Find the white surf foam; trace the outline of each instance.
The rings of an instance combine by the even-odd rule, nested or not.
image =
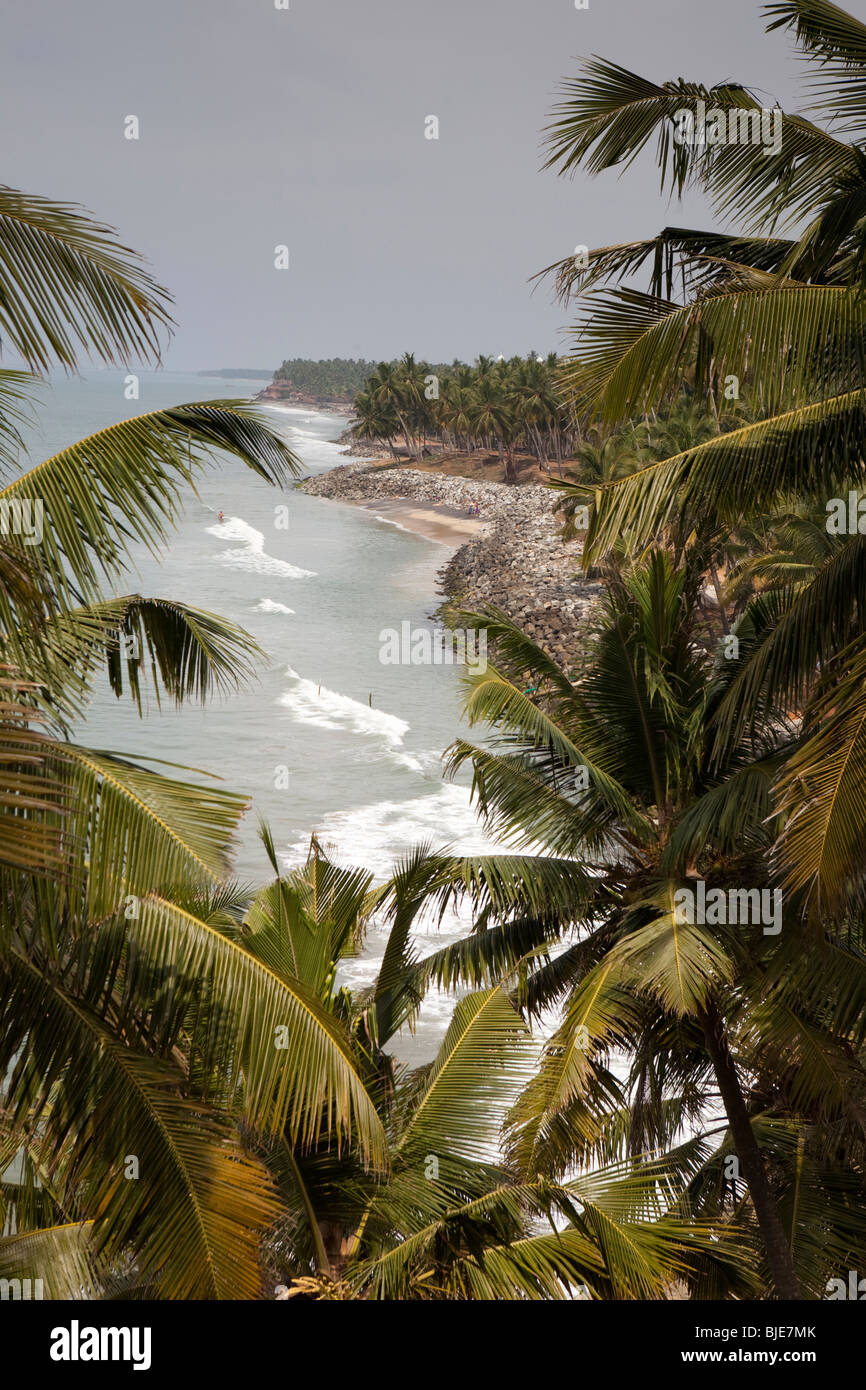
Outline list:
[[[415,532],[412,532],[410,528],[397,521],[383,515],[374,513],[373,515],[375,520],[382,522],[402,531],[412,534],[419,534]]]
[[[468,786],[439,782],[435,791],[404,801],[382,801],[324,817],[317,829],[317,838],[330,857],[339,864],[366,866],[380,883],[391,875],[398,861],[420,844],[427,844],[433,851],[445,849],[454,854],[489,854],[504,851],[502,845],[486,835],[473,809]],[[465,901],[448,909],[441,923],[434,906],[422,909],[410,930],[420,958],[466,937],[472,926],[471,906]],[[426,995],[416,1020],[414,1048],[432,1057],[449,1024],[457,998],[466,991],[430,990]],[[389,933],[389,923],[377,914],[370,922],[363,955],[340,963],[340,980],[356,991],[373,985],[380,968]],[[304,836],[288,847],[284,862],[289,869],[305,862],[310,840]]]
[[[303,678],[289,666],[287,673],[295,684],[280,699],[280,703],[291,711],[298,722],[328,729],[343,730],[364,735],[371,735],[384,739],[390,748],[398,748],[410,726],[408,722],[385,711],[370,707],[350,697],[331,690],[315,681]]]
[[[290,427],[293,434],[298,438],[310,440],[321,443],[331,443],[331,441],[324,440],[319,432],[312,430],[303,429],[298,425],[293,425]]]
[[[295,611],[283,604],[267,599],[262,599],[255,607],[254,611],[265,613],[281,613],[291,615]]]
[[[279,575],[291,578],[312,577],[315,573],[266,554],[264,548],[264,534],[238,517],[231,517],[223,522],[207,528],[207,532],[222,540],[238,540],[244,542],[240,548],[223,551],[218,558],[224,564],[230,567],[264,574]]]
[[[485,854],[509,852],[503,845],[486,834],[472,805],[469,786],[440,782],[434,791],[403,801],[379,801],[353,810],[331,813],[316,828],[317,836],[335,860],[343,864],[364,864],[380,879],[388,878],[399,858],[421,843],[427,843],[434,851],[446,848],[454,854]],[[304,860],[309,842],[305,837],[289,847],[290,862],[295,866]]]

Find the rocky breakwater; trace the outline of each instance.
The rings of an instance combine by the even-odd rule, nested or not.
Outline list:
[[[304,490],[318,496],[353,502],[403,498],[412,503],[448,506],[465,511],[478,505],[484,528],[478,537],[461,546],[439,572],[440,589],[449,606],[477,609],[489,603],[504,611],[565,668],[576,673],[588,617],[601,588],[581,573],[579,542],[562,543],[562,518],[552,510],[557,498],[545,486],[512,486],[407,469],[384,469],[347,464],[303,483]]]

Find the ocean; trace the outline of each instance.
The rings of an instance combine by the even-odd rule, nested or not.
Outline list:
[[[246,629],[266,652],[249,687],[201,707],[148,704],[142,720],[129,699],[117,702],[106,686],[98,689],[76,740],[136,758],[161,758],[196,770],[191,779],[212,777],[252,798],[235,854],[236,877],[247,885],[263,884],[271,874],[257,831],[259,817],[267,821],[286,869],[303,862],[313,832],[338,862],[365,866],[382,880],[405,853],[420,843],[458,853],[482,853],[498,848],[484,835],[471,805],[468,781],[444,782],[440,755],[458,734],[464,735],[459,667],[381,664],[379,632],[405,623],[434,630],[430,615],[437,605],[436,575],[451,551],[360,509],[269,487],[238,463],[221,461],[189,496],[177,532],[158,561],[142,546],[134,550],[135,571],[117,591],[178,599],[221,615]],[[124,373],[99,370],[80,378],[56,380],[43,391],[38,425],[28,436],[32,463],[118,419],[174,404],[221,397],[252,397],[261,384],[165,371],[139,374],[139,400],[124,399]],[[336,441],[346,418],[305,409],[268,407],[269,417],[311,475],[346,461]],[[447,1025],[454,999],[435,993],[424,1003],[415,1033],[396,1040],[393,1051],[413,1064],[431,1058]],[[373,981],[387,936],[382,924],[373,924],[364,952],[341,967],[345,983],[357,987]],[[440,926],[424,921],[418,927],[424,953],[465,935],[470,919],[465,909]],[[287,505],[289,528],[276,525],[277,509]]]

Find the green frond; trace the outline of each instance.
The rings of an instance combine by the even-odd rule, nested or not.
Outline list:
[[[696,370],[702,389],[712,384],[713,376],[747,382],[757,369],[763,406],[769,414],[810,403],[818,393],[831,394],[848,388],[862,371],[866,318],[861,300],[845,286],[783,284],[777,287],[763,271],[760,285],[749,289],[735,283],[681,306],[625,287],[593,293],[588,314],[575,331],[577,357],[571,371],[563,371],[563,383],[576,391],[581,408],[595,407],[612,422],[644,413],[657,406]]]
[[[159,361],[159,334],[171,328],[169,293],[151,278],[139,254],[118,242],[113,229],[95,221],[84,209],[0,186],[0,277],[4,286],[0,311],[0,337],[33,371],[46,372],[56,363],[68,370],[76,367],[82,354],[110,363],[127,363],[133,360]]]
[[[40,382],[33,374],[7,369],[0,369],[0,470],[17,469],[19,453],[24,447],[22,428],[32,423],[34,394]]]
[[[682,79],[655,83],[606,60],[595,58],[584,63],[579,75],[562,83],[562,98],[545,133],[549,155],[545,167],[556,167],[560,173],[572,173],[583,166],[591,175],[618,166],[626,169],[655,136],[660,185],[680,196],[689,184],[709,192],[718,215],[745,223],[747,229],[762,233],[779,221],[791,225],[857,174],[858,158],[856,149],[800,115],[781,112],[780,142],[775,146],[745,141],[721,144],[676,142],[674,119],[683,108],[694,112],[700,99],[711,109],[759,114],[765,103],[743,85],[731,82],[712,87]]]
[[[71,1222],[62,1225],[0,1236],[0,1281],[9,1280],[11,1292],[3,1297],[24,1296],[57,1300],[91,1299],[98,1296],[100,1286],[94,1255],[92,1222]],[[19,1288],[15,1281],[21,1281],[23,1287]]]
[[[625,539],[632,548],[645,544],[678,519],[715,517],[733,524],[770,507],[793,491],[829,496],[862,472],[861,454],[863,433],[866,428],[866,400],[859,389],[729,431],[600,489],[584,549],[585,563],[593,563]]]
[[[111,690],[119,699],[127,689],[140,713],[149,687],[158,704],[164,694],[179,704],[192,700],[204,703],[211,695],[234,690],[253,676],[255,660],[264,656],[259,646],[246,632],[219,616],[170,599],[148,598],[133,594],[56,612],[41,628],[26,665],[31,678],[40,680],[50,691],[52,707],[74,711],[85,705],[96,674],[105,669]]]
[[[852,658],[851,669],[811,712],[809,734],[792,756],[779,783],[780,811],[787,819],[777,845],[777,858],[784,885],[790,892],[804,892],[816,902],[836,909],[843,902],[861,903],[864,889],[863,843],[866,832],[866,651],[860,649]]]
[[[808,73],[807,80],[815,93],[814,109],[836,120],[843,119],[847,130],[862,130],[866,122],[866,24],[828,0],[778,0],[764,7],[769,20],[767,31],[783,28],[791,30],[807,62],[816,65],[817,71]]]
[[[722,783],[707,790],[687,808],[672,831],[662,862],[664,869],[673,870],[697,861],[704,849],[709,847],[723,855],[767,849],[772,829],[767,825],[773,808],[772,785],[782,763],[782,754],[772,757],[736,768]]]
[[[157,1279],[161,1296],[171,1298],[255,1298],[260,1290],[259,1240],[279,1212],[264,1168],[242,1149],[232,1125],[187,1091],[177,1066],[136,1051],[34,963],[8,952],[0,964],[5,986],[0,1021],[0,1065],[7,1074],[6,1104],[40,1126],[42,1156],[68,1166],[67,1182],[79,1181],[96,1216],[93,1235],[96,1255],[111,1261],[132,1243],[140,1276]],[[128,1160],[137,1160],[137,1177],[133,1177]],[[68,1150],[68,1134],[76,1134],[76,1145]]]
[[[323,998],[332,988],[335,965],[343,955],[351,954],[360,936],[365,919],[365,902],[372,876],[367,870],[339,868],[319,854],[311,856],[304,868],[277,880],[257,893],[246,914],[241,934],[244,946],[271,968],[284,975],[290,975]]]
[[[823,564],[811,582],[787,589],[759,594],[751,600],[733,629],[741,643],[739,662],[730,662],[729,680],[714,713],[717,755],[769,712],[801,708],[815,691],[820,671],[834,672],[838,654],[844,650],[850,663],[855,661],[862,645],[859,639],[849,641],[853,623],[866,600],[866,540],[858,535],[850,538]]]
[[[220,1030],[215,1023],[205,1045],[213,1052],[206,1064],[235,1069],[243,1091],[243,1110],[249,1124],[275,1132],[282,1127],[303,1148],[315,1145],[322,1135],[334,1134],[338,1141],[356,1147],[364,1162],[378,1168],[386,1163],[385,1142],[381,1121],[359,1075],[351,1042],[342,1026],[307,985],[250,952],[263,944],[261,928],[251,933],[251,951],[238,939],[215,929],[178,904],[155,897],[142,900],[138,916],[125,923],[127,939],[137,950],[129,968],[129,988],[135,992],[152,988],[153,971],[170,980],[195,981],[219,1006]]]
[[[734,975],[733,963],[723,948],[705,927],[680,920],[682,915],[675,905],[673,885],[668,885],[656,895],[647,895],[641,904],[659,912],[652,920],[630,932],[613,947],[611,954],[623,982],[656,997],[666,1010],[677,1016],[694,1015],[701,1011],[720,986],[731,981]]]
[[[633,276],[649,263],[648,293],[655,298],[671,302],[679,276],[687,272],[691,281],[712,282],[724,275],[726,265],[738,263],[772,275],[788,262],[798,243],[789,239],[770,237],[741,237],[680,227],[666,227],[654,237],[588,250],[586,266],[573,254],[537,273],[532,279],[552,278],[557,298],[564,304],[610,281],[620,282]],[[811,279],[812,265],[801,256],[788,272],[795,279]],[[718,270],[710,269],[708,261],[718,266]],[[703,265],[705,274],[698,275]]]
[[[123,420],[62,450],[0,489],[0,504],[39,500],[43,508],[43,534],[39,546],[30,548],[58,593],[77,603],[76,589],[89,600],[100,599],[99,586],[101,579],[116,580],[129,566],[129,543],[134,537],[158,555],[180,513],[183,490],[201,474],[216,449],[241,460],[268,483],[279,485],[300,471],[300,463],[270,426],[261,410],[247,402],[226,400],[182,405]],[[27,550],[24,536],[8,535],[5,542],[14,552]]]
[[[564,1021],[545,1045],[535,1076],[519,1097],[508,1119],[507,1152],[510,1161],[523,1176],[560,1176],[573,1165],[576,1155],[590,1151],[605,1123],[610,1106],[622,1104],[621,1086],[601,1062],[609,1047],[627,1043],[638,1011],[634,998],[620,983],[618,965],[608,957],[589,969],[573,989]]]
[[[63,788],[53,766],[54,744],[45,734],[29,726],[38,719],[38,711],[18,702],[22,695],[32,697],[34,692],[11,680],[0,677],[0,865],[31,874],[62,874],[64,867],[58,818],[64,810]]]
[[[488,1163],[496,1157],[501,1126],[521,1087],[529,1081],[536,1064],[536,1050],[526,1027],[500,987],[466,996],[457,1003],[446,1036],[399,1130],[393,1149],[405,1164],[423,1163],[427,1154]]]
[[[64,811],[60,824],[64,847],[71,861],[71,874],[61,899],[69,910],[91,921],[122,909],[124,898],[171,890],[178,882],[212,886],[227,874],[235,832],[248,803],[245,797],[218,788],[176,780],[111,754],[62,743],[53,745],[51,767],[62,787]]]

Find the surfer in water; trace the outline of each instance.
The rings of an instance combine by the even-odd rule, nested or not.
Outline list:
[[[218,516],[218,522],[223,523],[225,519],[224,516],[224,512],[220,509]]]

